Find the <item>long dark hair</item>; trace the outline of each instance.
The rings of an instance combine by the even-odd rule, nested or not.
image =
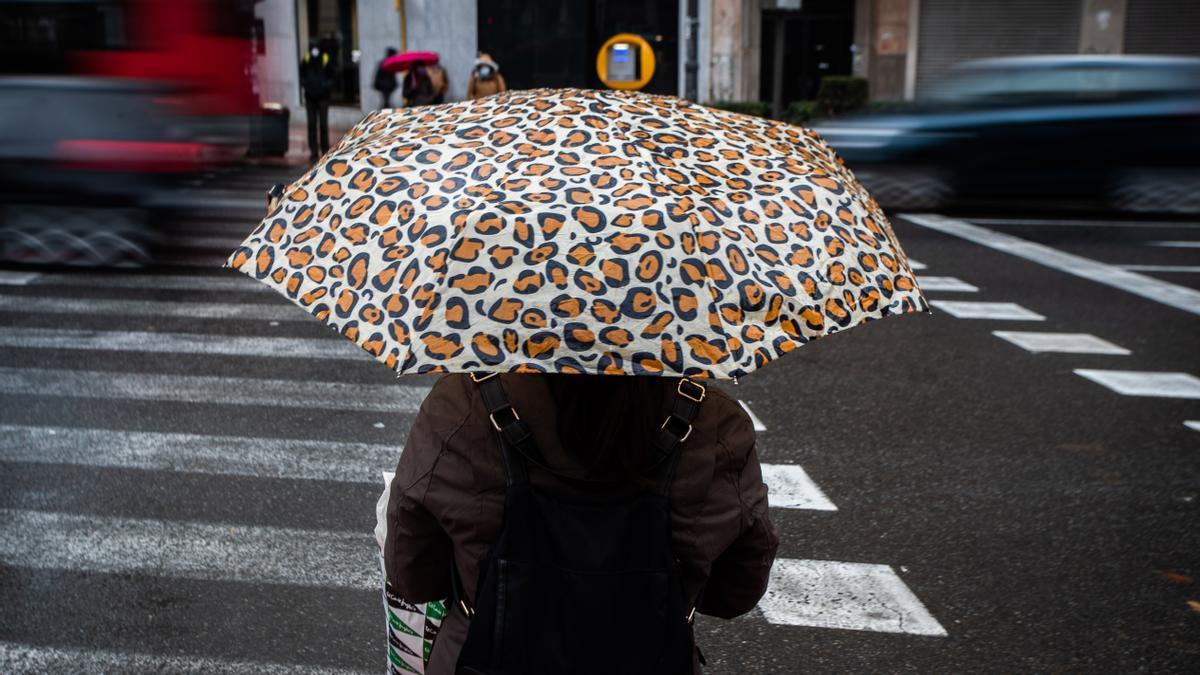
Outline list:
[[[664,420],[664,405],[677,383],[673,378],[653,377],[549,374],[545,376],[558,407],[558,431],[563,447],[583,465],[595,472],[620,475],[631,478],[643,476],[656,459],[654,442],[656,433]]]

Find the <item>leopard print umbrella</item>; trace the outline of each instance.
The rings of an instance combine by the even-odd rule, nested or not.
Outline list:
[[[310,171],[287,189],[265,219],[229,258],[229,265],[273,287],[400,373],[507,371],[730,377],[743,375],[812,340],[879,317],[928,309],[904,254],[878,206],[816,133],[793,126],[713,109],[678,99],[627,92],[566,89],[510,92],[475,101],[371,113]]]

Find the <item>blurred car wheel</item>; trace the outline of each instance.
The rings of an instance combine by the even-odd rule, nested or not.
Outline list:
[[[935,169],[923,167],[890,167],[877,169],[872,168],[856,171],[856,176],[883,208],[929,209],[941,208],[950,202],[953,195],[953,189],[948,180]]]
[[[97,267],[141,267],[152,261],[150,251],[155,239],[148,212],[138,209],[63,207],[18,204],[5,206],[0,214],[0,260],[13,263],[44,265],[63,265]]]
[[[1112,208],[1123,211],[1149,213],[1200,214],[1200,171],[1192,169],[1134,169],[1118,173],[1112,180],[1108,201]]]

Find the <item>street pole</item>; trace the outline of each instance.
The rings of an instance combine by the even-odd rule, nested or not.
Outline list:
[[[687,43],[685,69],[685,98],[695,102],[698,98],[698,73],[699,69],[698,44],[698,29],[699,25],[698,12],[698,0],[687,0],[686,9]]]

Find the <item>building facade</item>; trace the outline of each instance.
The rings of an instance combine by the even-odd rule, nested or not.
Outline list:
[[[334,56],[337,84],[332,115],[334,123],[349,124],[381,104],[371,85],[375,68],[387,48],[437,51],[449,76],[448,101],[465,97],[467,81],[478,51],[486,51],[498,62],[511,88],[600,86],[595,56],[606,39],[618,33],[637,33],[652,45],[658,68],[644,90],[683,96],[701,101],[766,101],[778,110],[792,101],[813,98],[823,76],[854,74],[868,79],[873,100],[900,100],[918,97],[957,63],[976,58],[1033,54],[1104,53],[1200,55],[1200,3],[1195,0],[258,0],[256,10],[261,40],[255,78],[262,100],[284,103],[302,118],[298,65],[311,40]]]

